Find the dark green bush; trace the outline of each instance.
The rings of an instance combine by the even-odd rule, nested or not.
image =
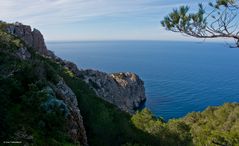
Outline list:
[[[161,140],[162,145],[178,145],[182,146],[191,145],[225,145],[230,146],[239,145],[239,104],[235,103],[228,104],[227,103],[222,106],[218,107],[209,107],[204,111],[200,113],[191,113],[181,119],[174,119],[170,120],[166,123],[159,119],[154,118],[151,112],[146,109],[143,110],[132,117],[132,121],[136,127],[150,134],[155,135]]]

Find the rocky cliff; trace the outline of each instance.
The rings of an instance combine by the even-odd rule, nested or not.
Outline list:
[[[144,104],[146,100],[145,92],[144,83],[139,77],[139,76],[134,73],[127,72],[125,73],[110,73],[110,74],[96,70],[88,69],[87,70],[79,69],[77,67],[74,63],[67,61],[63,61],[59,59],[57,60],[61,62],[61,63],[79,77],[83,79],[95,92],[99,97],[115,105],[122,110],[131,114],[135,113],[136,110],[144,106]]]
[[[18,42],[14,37],[15,37],[21,39],[25,43],[24,45],[20,43],[20,45],[16,47],[13,51],[8,50],[4,47],[0,47],[0,51],[5,52],[10,52],[9,56],[10,54],[21,60],[32,62],[39,62],[36,67],[38,71],[34,73],[40,78],[46,76],[50,76],[44,71],[49,70],[40,64],[44,60],[39,61],[35,61],[38,59],[32,57],[29,47],[44,57],[57,59],[57,58],[54,54],[47,50],[44,40],[43,35],[36,29],[32,30],[30,26],[27,26],[20,23],[16,23],[14,24],[10,24],[4,25],[4,29],[11,35],[5,34],[4,40],[0,40],[3,44],[5,40],[10,42],[6,42],[6,46],[13,42]],[[49,83],[54,90],[54,100],[49,100],[49,105],[47,102],[47,109],[51,108],[54,106],[62,106],[59,103],[63,101],[66,106],[67,111],[69,111],[69,114],[67,114],[67,120],[66,127],[69,135],[72,140],[77,144],[80,142],[81,145],[87,145],[87,138],[85,128],[84,129],[83,119],[80,112],[76,95],[73,92],[67,85],[61,77],[57,84],[50,82]],[[8,76],[13,76],[14,73],[18,71],[15,69],[10,72]],[[56,97],[60,98],[61,100],[56,99]],[[10,40],[14,38],[16,40]],[[9,37],[7,40],[6,37]],[[10,36],[13,35],[13,37]]]
[[[126,72],[128,73],[114,73],[108,74],[103,72],[92,70],[81,70],[80,72],[84,79],[91,87],[96,93],[98,96],[120,108],[122,110],[132,114],[143,105],[146,100],[144,85],[144,82],[134,73]]]
[[[48,55],[48,51],[46,46],[44,40],[43,36],[39,30],[35,29],[32,30],[30,26],[24,25],[20,23],[15,23],[13,24],[8,24],[5,29],[6,29],[6,31],[13,35],[18,37],[22,39],[26,44],[34,49],[41,54],[46,55]]]
[[[63,79],[61,79],[57,84],[55,90],[58,96],[61,97],[66,104],[68,108],[70,115],[69,113],[67,124],[68,132],[71,137],[74,141],[75,142],[80,141],[82,145],[87,145],[87,138],[85,129],[83,123],[83,119],[81,115],[80,111],[78,107],[78,103],[77,98],[73,91],[67,86]]]
[[[115,73],[109,74],[102,72],[94,70],[86,70],[78,69],[76,65],[72,62],[66,61],[54,55],[51,51],[47,50],[42,34],[36,29],[32,30],[30,26],[23,25],[20,23],[14,23],[16,24],[11,24],[6,27],[6,30],[10,33],[22,39],[28,45],[33,48],[38,52],[43,55],[50,57],[66,67],[79,77],[84,79],[85,82],[89,84],[89,85],[95,92],[98,96],[107,101],[117,106],[122,110],[132,114],[139,108],[143,105],[146,100],[144,85],[143,81],[136,74],[132,73]],[[29,54],[23,49],[18,53],[25,58]]]

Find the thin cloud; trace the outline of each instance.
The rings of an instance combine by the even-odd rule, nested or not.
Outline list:
[[[186,3],[190,5],[196,4],[199,0],[190,1],[182,0],[172,0],[168,1],[158,0],[39,0],[35,1],[31,0],[0,0],[0,19],[9,22],[21,22],[35,27],[41,29],[47,39],[75,39],[87,37],[97,39],[95,36],[99,39],[104,38],[114,39],[127,38],[137,39],[138,38],[144,39],[153,38],[164,38],[165,33],[161,33],[164,31],[159,31],[158,28],[163,17],[174,8],[175,8]],[[110,28],[102,29],[102,24],[106,24],[111,22]],[[90,24],[95,23],[100,25],[94,25],[93,31],[86,23]],[[159,32],[163,35],[158,36]],[[76,24],[73,26],[70,24]],[[61,28],[61,32],[57,32],[60,30]],[[59,33],[65,33],[62,35]],[[70,25],[73,27],[68,27]]]
[[[165,9],[171,7],[175,7],[178,5],[184,3],[164,4],[160,4],[156,1],[152,0],[136,0],[132,1],[126,0],[119,0],[121,1],[115,0],[40,0],[36,1],[28,0],[0,0],[1,3],[0,8],[0,18],[6,21],[19,21],[30,24],[35,25],[35,24],[40,25],[47,25],[52,24],[77,22],[96,18],[94,17],[111,16],[125,16],[129,17],[129,15],[137,16],[153,13],[159,13],[160,15],[160,10]]]

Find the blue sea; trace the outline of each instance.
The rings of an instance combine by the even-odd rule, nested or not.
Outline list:
[[[239,48],[231,48],[224,43],[192,42],[141,41],[84,41],[80,42],[47,42],[48,49],[54,51],[56,55],[64,59],[69,60],[77,64],[79,68],[85,69],[90,68],[110,73],[113,72],[135,72],[144,80],[145,84],[147,98],[146,105],[156,116],[162,117],[166,120],[172,118],[176,118],[184,116],[190,112],[203,110],[209,106],[221,105],[226,102],[239,102]]]

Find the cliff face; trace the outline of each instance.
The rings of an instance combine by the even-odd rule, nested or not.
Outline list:
[[[70,136],[74,141],[75,142],[80,141],[82,145],[87,145],[87,141],[86,132],[83,123],[83,119],[80,113],[80,111],[78,107],[78,103],[77,98],[73,91],[66,85],[63,79],[57,83],[56,88],[56,90],[55,88],[57,94],[66,104],[70,113],[67,120],[68,120],[67,122],[68,132]]]
[[[73,63],[72,62],[63,60],[53,54],[54,55],[49,55],[53,58],[58,62],[67,68],[80,78],[84,78],[83,79],[95,92],[99,97],[115,105],[122,110],[131,114],[135,113],[136,110],[144,106],[144,104],[146,100],[145,92],[144,83],[139,77],[139,76],[134,73],[126,72],[128,73],[115,73],[107,74],[107,73],[95,70],[89,70],[78,69],[78,67]]]
[[[68,116],[67,117],[67,123],[66,127],[69,135],[72,140],[77,144],[80,142],[81,145],[88,145],[87,142],[87,138],[86,133],[83,122],[83,119],[80,112],[76,95],[73,92],[65,83],[63,79],[62,79],[56,84],[50,83],[54,91],[58,98],[60,97],[61,99],[67,107],[66,107],[69,112]],[[14,55],[18,59],[27,61],[36,62],[35,58],[31,58],[32,55],[29,50],[28,47],[30,47],[38,53],[38,54],[52,58],[56,58],[56,57],[52,52],[47,50],[42,34],[37,29],[33,29],[33,32],[30,26],[23,25],[19,23],[15,23],[17,24],[7,24],[5,28],[6,31],[12,35],[21,39],[26,45],[19,45],[20,47],[11,52],[11,55]],[[38,63],[39,66],[36,73],[39,77],[40,78],[43,76],[47,76],[45,72],[46,68]],[[4,48],[0,48],[0,51],[9,51]],[[17,71],[15,70],[9,75],[13,75],[13,73]]]
[[[8,24],[6,28],[6,31],[13,35],[18,37],[22,39],[26,44],[34,49],[41,54],[46,55],[48,55],[48,51],[45,44],[43,36],[39,30],[35,29],[32,30],[30,26],[24,25],[20,23],[16,23],[14,24]]]
[[[92,70],[86,70],[78,69],[76,65],[72,62],[66,61],[54,55],[54,53],[48,50],[45,44],[44,39],[40,31],[36,29],[32,30],[30,26],[23,25],[20,23],[16,23],[14,24],[10,24],[6,26],[6,31],[13,35],[22,39],[28,46],[32,47],[35,51],[44,56],[47,56],[53,59],[57,62],[66,67],[79,77],[83,79],[95,92],[99,97],[115,105],[122,110],[132,114],[139,108],[143,105],[146,100],[144,85],[143,81],[136,74],[132,73],[116,73],[108,74],[103,72]],[[79,109],[77,106],[77,100],[75,96],[66,96],[63,98],[66,103],[68,101],[67,98],[75,98],[74,100],[76,103],[72,104],[68,104],[69,108],[73,110],[72,115],[70,127],[70,133],[75,139],[80,138],[82,142],[86,143],[86,138],[81,137],[86,137],[81,116],[80,115]],[[29,52],[25,48],[21,48],[17,54],[20,58],[25,59],[30,57]],[[80,127],[81,131],[77,131],[77,126]],[[74,108],[70,107],[74,104]]]
[[[73,63],[69,61],[64,61],[59,58],[57,58],[58,62],[59,62],[64,66],[70,70],[79,77],[83,79],[95,92],[99,97],[115,105],[122,110],[131,114],[135,113],[135,111],[143,106],[146,100],[145,92],[144,83],[139,77],[139,76],[134,73],[126,72],[128,73],[115,73],[107,74],[107,73],[95,70],[89,70],[78,69],[76,65]]]
[[[87,82],[94,90],[98,96],[107,101],[115,105],[120,108],[120,109],[129,113],[132,114],[141,106],[143,105],[146,100],[144,85],[144,83],[136,74],[127,72],[128,73],[116,73],[108,74],[103,72],[92,70],[82,70],[81,72],[84,78],[85,82]]]
[[[65,66],[79,77],[84,77],[84,81],[89,84],[91,88],[95,91],[98,96],[107,101],[117,106],[122,110],[132,114],[137,109],[146,101],[145,91],[143,82],[136,74],[132,73],[118,73],[108,74],[103,72],[91,70],[79,70],[75,64],[71,62],[62,60],[62,59],[56,56],[52,52],[47,50],[42,34],[36,29],[31,30],[30,26],[23,25],[18,23],[7,26],[7,30],[8,32],[24,40],[26,44],[34,48],[39,53],[50,57],[61,63],[61,64]],[[26,56],[23,49],[20,53]]]

